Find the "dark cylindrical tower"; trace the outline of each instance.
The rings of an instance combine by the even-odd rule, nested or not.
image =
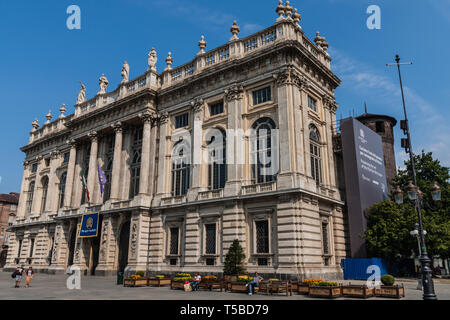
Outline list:
[[[392,188],[392,184],[391,183],[397,172],[396,168],[396,164],[394,148],[394,134],[393,129],[397,123],[397,119],[386,115],[382,115],[365,113],[355,118],[366,126],[370,128],[377,133],[382,137],[382,143],[384,156],[384,160],[386,172],[386,176],[388,185]]]

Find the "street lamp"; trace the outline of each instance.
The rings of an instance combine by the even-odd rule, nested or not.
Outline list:
[[[439,186],[438,187],[436,180],[431,188],[431,192],[433,200],[436,201],[436,202],[441,200],[441,190]]]
[[[386,65],[389,66],[397,65],[399,78],[402,100],[403,108],[405,119],[400,121],[400,126],[406,136],[401,142],[402,146],[409,155],[410,159],[411,173],[413,181],[411,181],[407,188],[408,196],[414,203],[418,215],[419,233],[421,252],[420,259],[422,276],[423,290],[423,300],[436,300],[437,298],[434,289],[432,277],[432,271],[430,267],[431,261],[427,254],[427,252],[423,230],[423,226],[421,210],[421,201],[417,199],[418,195],[417,188],[414,186],[417,185],[417,180],[414,162],[414,157],[411,138],[407,116],[405,99],[402,81],[400,65],[411,64],[413,63],[400,63],[400,58],[398,53],[395,58],[396,63]],[[434,195],[432,196],[439,199],[438,190],[434,190]]]
[[[420,257],[422,253],[421,252],[420,240],[419,233],[419,224],[417,223],[415,223],[415,229],[412,231],[410,231],[410,235],[416,237],[418,242],[418,246],[419,256]],[[422,279],[420,276],[418,280],[417,290],[422,290],[423,288],[422,283]],[[425,235],[428,233],[424,230],[423,233]]]

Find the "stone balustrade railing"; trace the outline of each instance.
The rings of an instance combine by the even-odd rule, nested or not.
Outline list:
[[[244,186],[242,186],[241,193],[242,195],[246,195],[251,194],[269,192],[278,190],[277,189],[276,183],[277,182],[273,181],[271,182],[263,183],[250,185]]]
[[[198,200],[204,200],[222,198],[223,196],[223,189],[219,189],[217,190],[213,190],[201,192],[198,193]]]
[[[185,203],[186,201],[186,196],[175,196],[173,197],[162,198],[161,201],[161,205],[172,205],[176,204]]]

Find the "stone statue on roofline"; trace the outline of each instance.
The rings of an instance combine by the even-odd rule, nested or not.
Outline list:
[[[102,94],[106,93],[107,85],[108,87],[109,82],[103,73],[102,75],[99,79],[100,92],[99,90],[98,94]]]
[[[77,104],[83,103],[86,99],[86,88],[80,80],[80,82],[81,88],[78,94],[77,100]]]
[[[148,71],[154,71],[156,72],[157,54],[155,49],[153,48],[152,48],[148,55],[148,64],[149,66]]]
[[[122,78],[123,78],[121,83],[125,83],[129,81],[129,72],[130,68],[127,62],[126,60],[123,65],[121,74]]]

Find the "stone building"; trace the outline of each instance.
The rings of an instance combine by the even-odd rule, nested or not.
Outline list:
[[[234,239],[239,239],[246,253],[247,271],[252,272],[285,274],[294,277],[336,278],[341,276],[340,262],[347,254],[348,240],[343,201],[338,190],[332,140],[332,130],[337,107],[333,93],[341,82],[330,70],[330,58],[324,36],[317,35],[314,43],[307,38],[299,24],[300,14],[287,3],[279,3],[277,22],[262,31],[241,39],[237,22],[233,23],[230,42],[212,50],[205,50],[207,44],[203,36],[199,42],[200,51],[192,61],[175,68],[170,52],[165,60],[167,66],[161,74],[156,71],[157,52],[153,48],[148,55],[148,70],[136,79],[128,80],[130,67],[125,61],[122,71],[123,80],[113,92],[107,92],[108,79],[102,74],[99,94],[86,102],[86,88],[82,83],[74,114],[66,115],[64,105],[57,120],[52,121],[51,112],[42,128],[35,119],[28,144],[21,149],[26,155],[19,208],[7,264],[11,269],[16,263],[32,264],[35,269],[51,273],[62,272],[73,263],[89,274],[111,274],[128,266],[133,270],[146,270],[160,272],[222,272],[225,255]],[[100,211],[99,235],[95,238],[78,238],[82,213]],[[101,194],[98,178],[98,165],[105,174],[107,182]],[[90,202],[84,191],[81,173],[85,173]]]
[[[19,194],[12,192],[8,194],[0,194],[0,269],[5,265],[7,256],[7,251],[10,237],[10,233],[8,231],[8,227],[12,225],[14,221],[17,211],[17,207],[19,199]]]

